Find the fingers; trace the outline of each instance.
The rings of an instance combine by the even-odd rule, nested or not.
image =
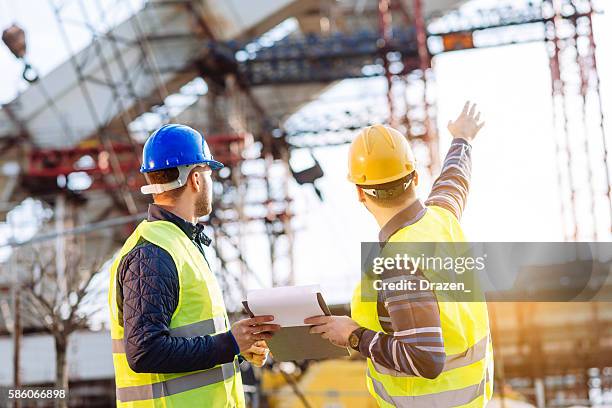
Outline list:
[[[248,362],[258,367],[262,367],[267,359],[267,353],[258,354],[252,353],[251,351],[244,353],[243,354],[243,355]]]
[[[275,324],[263,324],[267,322],[274,320],[274,316],[259,316],[254,318],[246,319],[242,320],[238,322],[240,326],[242,326],[244,332],[254,334],[252,333],[271,332],[275,332],[279,330],[282,326]]]
[[[474,118],[475,122],[479,122],[481,114],[479,111],[476,116]]]
[[[263,347],[259,347],[254,345],[248,351],[256,355],[265,355],[268,351],[268,349]]]
[[[251,333],[268,332],[274,332],[278,331],[281,327],[281,326],[274,324],[261,324],[259,325],[251,326]]]
[[[305,319],[304,322],[305,324],[314,325],[326,324],[327,323],[331,320],[331,316],[315,316]]]
[[[266,360],[266,357],[264,356],[254,356],[251,363],[257,367],[262,367],[264,364]]]
[[[471,117],[473,117],[476,111],[476,104],[472,104],[472,105],[469,110],[468,112],[468,116]]]
[[[273,333],[279,330],[281,326],[273,324],[258,324],[260,325],[248,326],[247,330],[248,334],[247,333],[247,338],[254,343],[257,342],[270,339],[273,337]]]
[[[258,342],[271,339],[274,332],[278,331],[282,326],[275,324],[265,323],[271,321],[275,318],[272,316],[258,316],[253,318],[240,320],[234,324],[231,331],[238,343],[241,350],[245,350],[251,347],[256,342]],[[265,342],[263,344],[265,347]]]
[[[464,106],[460,116],[467,116],[471,118],[473,118],[477,121],[478,121],[480,116],[480,112],[477,111],[477,104],[475,103],[471,103],[471,101],[467,101]],[[451,123],[450,121],[449,124]]]
[[[247,336],[247,337],[250,341],[254,343],[254,342],[262,340],[268,340],[272,338],[273,334],[269,332],[261,332],[257,333],[253,333]]]
[[[318,325],[312,326],[310,330],[310,334],[320,334],[324,333],[328,331],[328,329],[327,325],[323,324],[324,325]]]
[[[484,122],[481,122],[481,123],[477,125],[477,131],[480,131],[484,126],[486,122],[482,121]]]
[[[258,316],[251,318],[242,320],[241,322],[247,325],[252,326],[258,324],[274,321],[274,316],[268,315],[264,315],[266,316]]]

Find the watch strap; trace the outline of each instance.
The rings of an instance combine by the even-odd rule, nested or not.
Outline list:
[[[349,344],[354,350],[359,351],[359,344],[361,340],[362,335],[366,329],[367,328],[361,327],[360,327],[356,329],[351,333],[351,336],[355,335],[358,339],[358,341],[356,347],[353,347],[353,346]]]

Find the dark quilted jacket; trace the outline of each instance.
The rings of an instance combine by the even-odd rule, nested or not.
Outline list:
[[[117,286],[120,319],[123,323],[125,334],[125,346],[128,363],[134,372],[161,373],[172,373],[192,371],[210,368],[218,364],[231,362],[240,351],[231,331],[211,336],[203,336],[191,338],[170,337],[169,328],[171,317],[178,304],[179,286],[177,269],[169,253],[153,244],[143,239],[120,261]],[[202,244],[209,245],[211,240],[203,234],[201,225],[194,225],[156,205],[150,205],[148,221],[165,220],[173,222],[186,233],[200,251],[204,254]]]

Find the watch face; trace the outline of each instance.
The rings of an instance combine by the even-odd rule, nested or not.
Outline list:
[[[359,343],[359,338],[355,333],[351,333],[349,337],[349,342],[351,347],[353,348],[357,348]]]

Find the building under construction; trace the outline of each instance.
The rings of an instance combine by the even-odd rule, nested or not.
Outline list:
[[[466,10],[463,0],[223,0],[41,0],[56,31],[53,39],[67,59],[44,71],[31,61],[27,31],[17,21],[2,28],[4,45],[23,66],[22,78],[2,79],[20,84],[18,95],[0,108],[0,222],[6,222],[8,235],[0,244],[6,257],[0,260],[0,351],[11,360],[0,368],[0,386],[53,384],[57,373],[52,340],[70,334],[72,343],[66,347],[72,406],[107,406],[115,403],[109,333],[103,324],[77,318],[79,308],[95,310],[95,300],[83,290],[103,273],[97,274],[147,212],[148,198],[138,192],[145,181],[139,171],[144,140],[163,123],[182,123],[204,131],[215,158],[227,165],[215,179],[215,208],[206,223],[213,238],[219,275],[229,311],[239,314],[246,291],[253,285],[264,287],[295,284],[296,186],[310,186],[325,201],[316,184],[327,175],[311,151],[350,143],[358,129],[376,123],[387,123],[402,131],[414,147],[422,173],[435,176],[440,167],[434,63],[438,55],[532,42],[544,42],[549,63],[551,116],[541,119],[554,125],[556,169],[563,239],[570,241],[610,241],[612,237],[612,188],[607,135],[605,130],[593,19],[600,11],[592,0],[549,0],[516,2]],[[496,393],[501,399],[518,397],[534,406],[590,406],[612,400],[612,309],[607,303],[500,303],[490,306],[496,361]],[[288,367],[276,364],[254,373],[248,393],[261,406],[366,406],[366,388],[337,384],[323,362]],[[368,81],[375,78],[386,81],[385,103],[350,110],[330,108],[326,117],[308,117],[301,109],[344,80]],[[26,201],[41,217],[28,237],[10,219],[11,213]],[[49,322],[32,311],[46,302],[53,311],[67,305],[75,310]],[[307,167],[292,166],[292,156],[306,151],[314,158]],[[255,268],[247,252],[254,239],[258,241],[259,263]],[[347,378],[363,369],[364,361],[351,361],[359,370],[345,367]]]

